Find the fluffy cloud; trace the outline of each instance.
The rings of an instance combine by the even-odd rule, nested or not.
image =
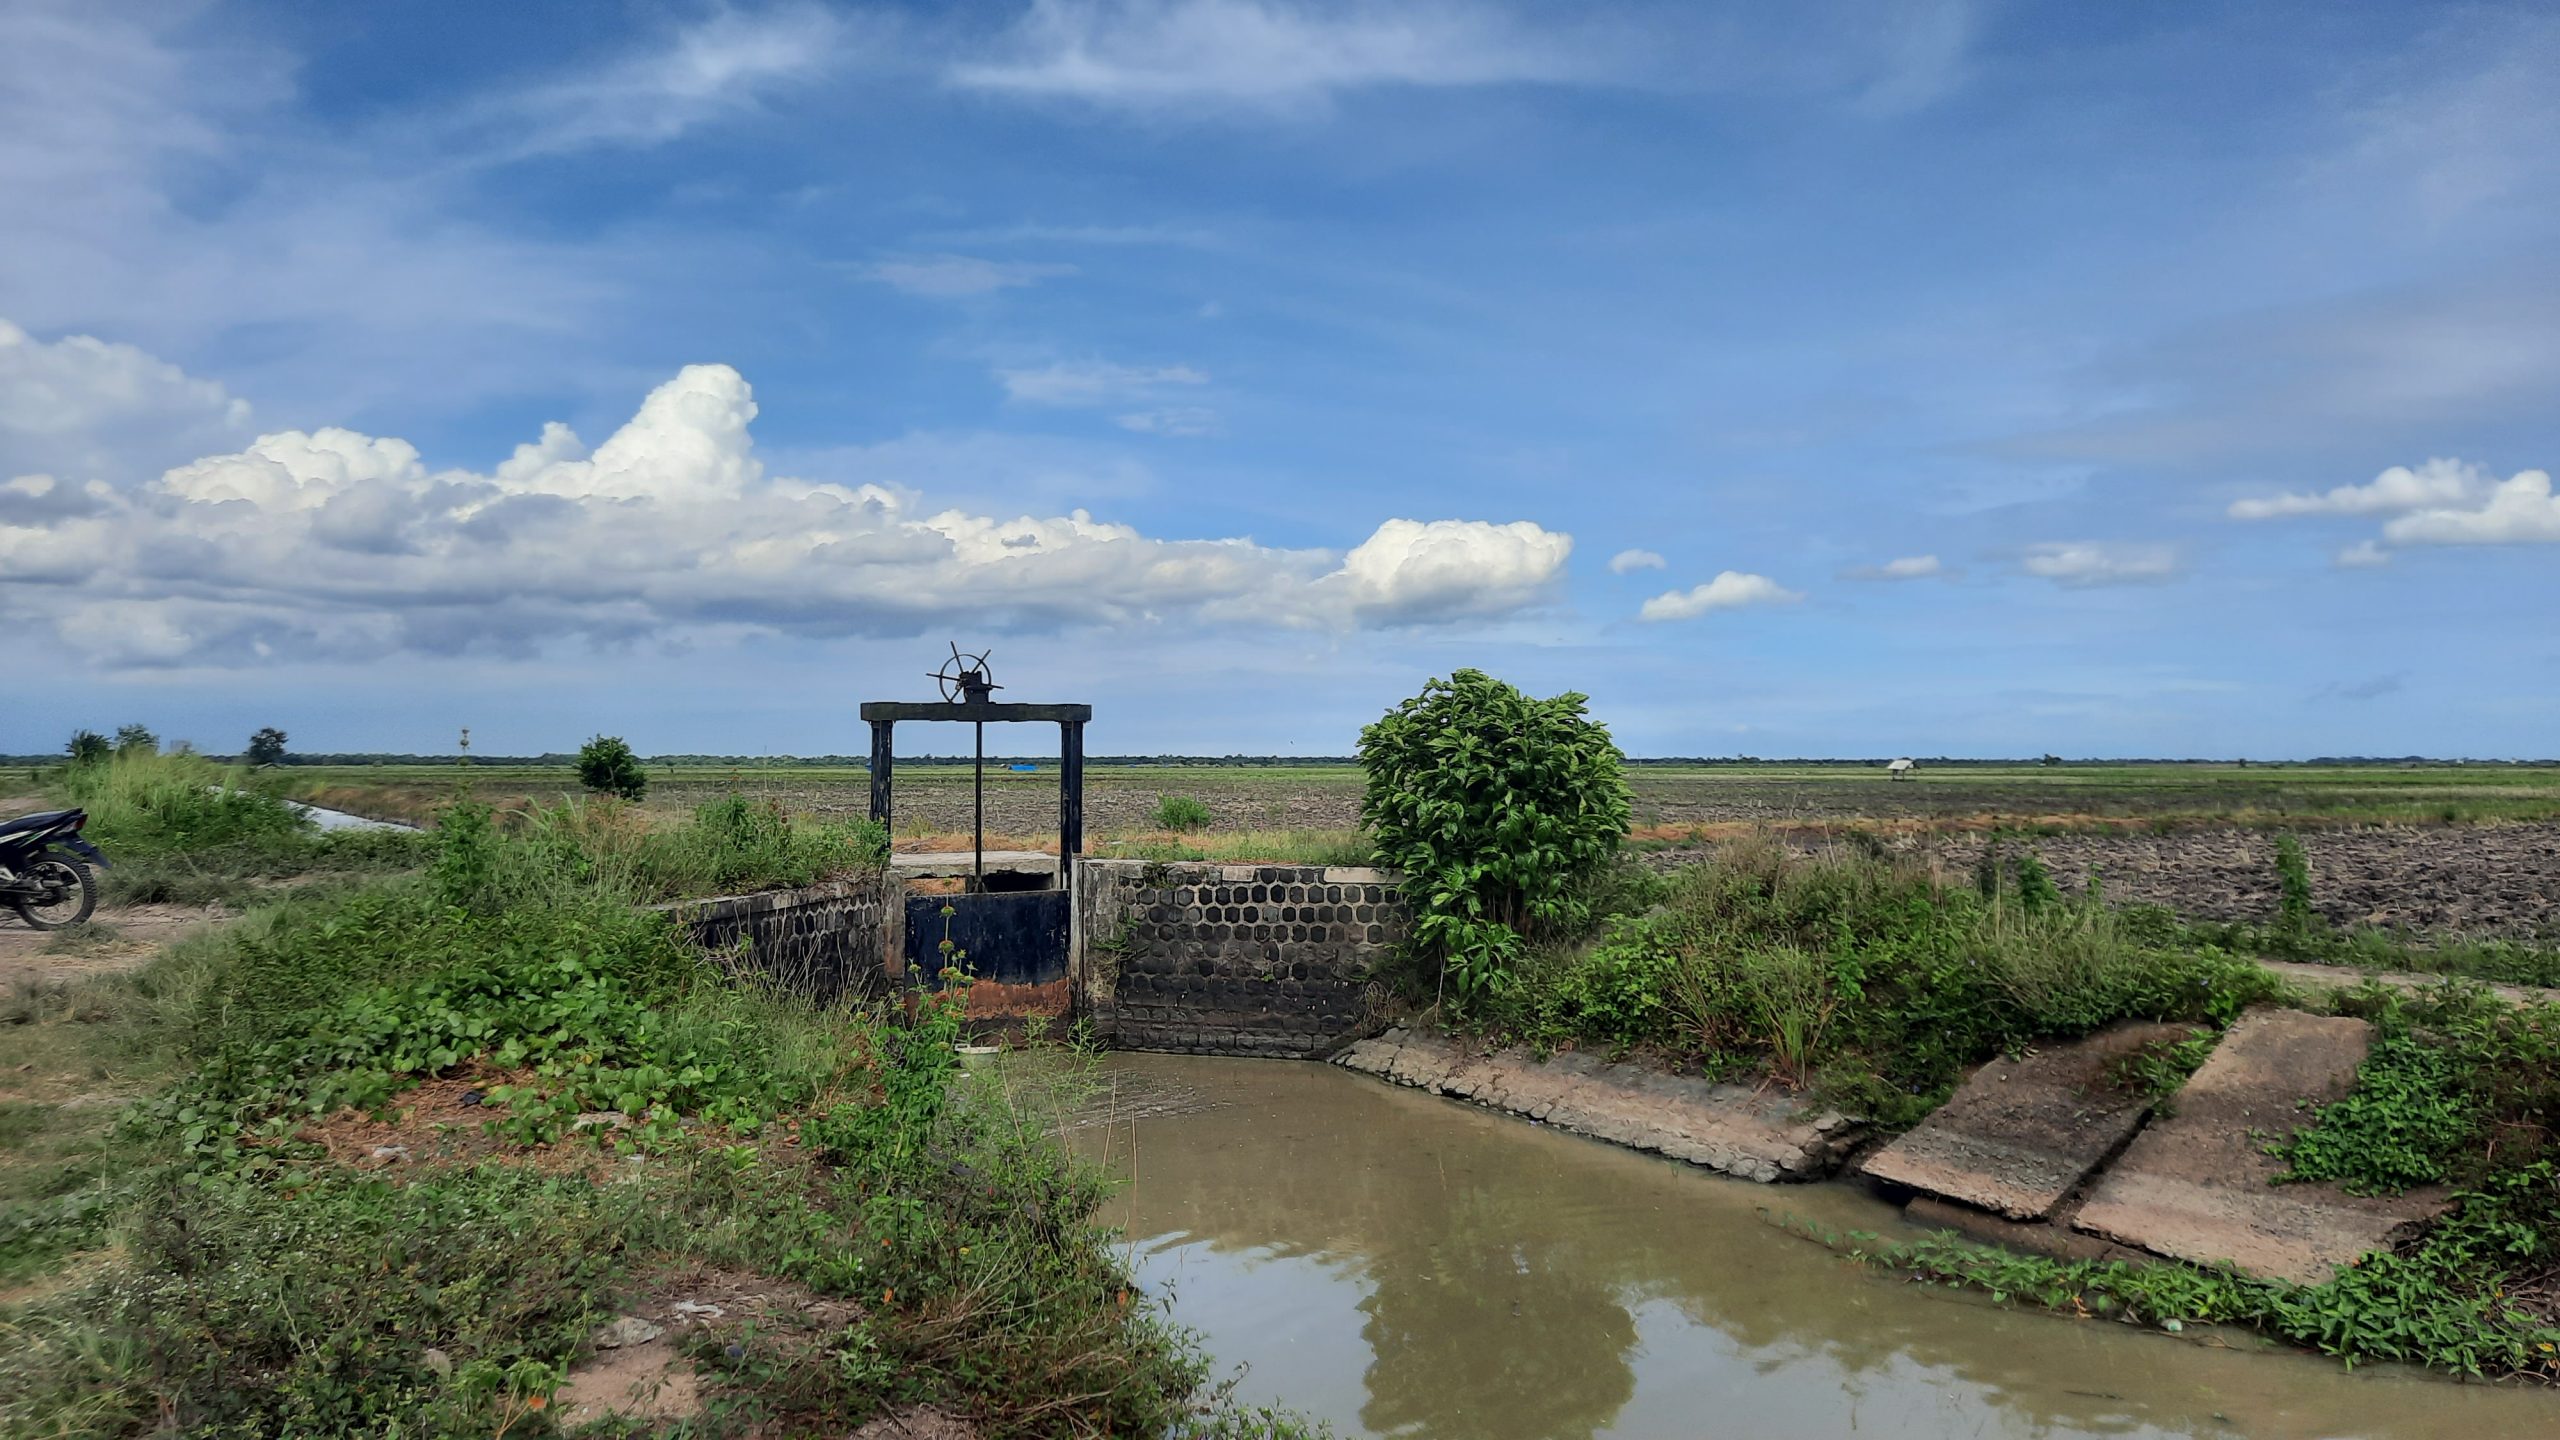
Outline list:
[[[2377,568],[2389,565],[2392,557],[2373,540],[2366,539],[2340,550],[2333,558],[2333,564],[2340,568]]]
[[[1694,618],[1712,611],[1795,602],[1803,598],[1800,592],[1789,591],[1766,576],[1724,570],[1711,581],[1683,591],[1670,591],[1647,600],[1640,609],[1639,618],[1650,623]]]
[[[1667,560],[1658,553],[1642,549],[1629,549],[1616,553],[1607,564],[1613,574],[1625,575],[1640,570],[1666,568]]]
[[[2179,559],[2174,547],[2154,544],[2130,544],[2084,541],[2076,542],[2046,542],[2031,546],[2021,562],[2027,573],[2070,586],[2096,586],[2160,581],[2173,577],[2179,570]]]
[[[2528,469],[2496,485],[2474,503],[2420,509],[2390,521],[2384,528],[2383,537],[2394,544],[2470,545],[2475,544],[2560,543],[2560,496],[2555,496],[2549,472]]]
[[[249,406],[215,382],[197,378],[130,345],[107,343],[79,334],[44,343],[0,319],[0,478],[44,472],[81,480],[141,467],[154,468],[211,444],[234,443],[249,423]]]
[[[1021,403],[1063,407],[1091,406],[1149,397],[1169,386],[1199,386],[1207,383],[1209,376],[1188,366],[1134,367],[1088,358],[1028,368],[999,368],[996,374],[1011,400]]]
[[[819,484],[767,474],[750,441],[755,400],[738,372],[716,365],[689,367],[650,394],[633,419],[594,449],[556,423],[488,473],[431,469],[408,442],[333,428],[267,434],[239,451],[197,459],[130,491],[18,481],[0,515],[0,610],[49,621],[65,640],[109,664],[238,664],[273,657],[483,649],[530,653],[552,638],[609,642],[750,630],[811,635],[908,634],[961,615],[994,627],[1137,623],[1158,619],[1325,628],[1411,624],[1496,616],[1542,600],[1561,572],[1572,541],[1529,523],[1389,520],[1348,554],[1266,547],[1244,539],[1164,540],[1086,514],[1008,519],[924,507],[913,492],[876,485]]]
[[[1879,565],[1862,567],[1846,572],[1848,578],[1864,580],[1899,581],[1937,577],[1947,573],[1938,556],[1932,554],[1892,559]]]
[[[2490,491],[2494,479],[2478,466],[2451,459],[2431,459],[2415,468],[2394,465],[2367,484],[2337,487],[2322,493],[2287,493],[2271,497],[2247,498],[2234,502],[2227,511],[2233,519],[2252,520],[2317,515],[2359,515],[2401,512],[2431,507],[2469,504]]]
[[[1075,274],[1076,266],[1065,264],[990,260],[962,255],[938,254],[886,259],[867,265],[862,272],[866,277],[914,295],[942,299],[976,297],[1008,288],[1027,287],[1043,279]]]
[[[1354,619],[1369,623],[1408,623],[1495,615],[1525,607],[1540,599],[1562,572],[1572,546],[1572,538],[1525,521],[1504,524],[1451,520],[1424,522],[1391,518],[1344,559],[1340,570],[1315,582],[1320,600],[1343,605]]]

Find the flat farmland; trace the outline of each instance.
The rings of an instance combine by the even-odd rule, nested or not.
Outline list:
[[[1941,766],[1895,781],[1878,769],[1844,766],[1632,766],[1634,842],[1648,863],[1668,869],[1702,857],[1715,843],[1759,831],[1811,849],[1856,832],[1964,875],[1993,831],[2026,832],[2064,885],[2077,888],[2094,875],[2111,899],[2162,904],[2198,919],[2264,920],[2275,912],[2274,833],[2299,832],[2311,860],[2315,906],[2332,920],[2435,933],[2548,938],[2560,932],[2560,767],[2417,765],[2263,766],[2168,765]],[[1358,857],[1361,774],[1354,766],[1095,765],[1087,767],[1087,848],[1094,853],[1192,854],[1208,858],[1337,861]],[[869,775],[857,767],[652,765],[647,809],[670,817],[732,793],[770,800],[803,817],[844,821],[868,815]],[[451,765],[291,768],[287,784],[302,798],[372,816],[423,821],[456,792]],[[903,764],[896,773],[894,829],[900,850],[965,848],[972,812],[967,765]],[[1043,849],[1055,846],[1058,776],[1053,763],[1028,773],[992,768],[985,778],[990,846]],[[526,805],[553,804],[577,791],[565,768],[472,766],[469,782],[479,799]],[[1173,837],[1153,819],[1161,798],[1197,798],[1212,816],[1207,830]]]
[[[1867,824],[1890,830],[1978,829],[2004,825],[2049,828],[2304,827],[2560,820],[2560,766],[2261,766],[2162,764],[1943,767],[1893,781],[1878,768],[1839,766],[1634,766],[1630,772],[1638,832],[1696,826],[1832,827]],[[1345,829],[1357,826],[1361,773],[1352,766],[1094,765],[1086,773],[1088,831],[1103,834],[1152,830],[1152,812],[1163,795],[1188,795],[1208,805],[1216,830]],[[682,809],[731,793],[773,798],[798,814],[837,819],[867,815],[870,778],[858,767],[652,765],[649,808]],[[297,793],[338,798],[361,812],[417,819],[451,796],[459,771],[451,766],[310,766],[284,771]],[[900,831],[967,827],[972,783],[967,765],[908,763],[895,772],[896,808]],[[1053,763],[1028,774],[990,768],[986,781],[989,827],[1020,835],[1054,831],[1058,777]],[[566,768],[474,766],[469,779],[482,798],[550,802],[577,790]]]

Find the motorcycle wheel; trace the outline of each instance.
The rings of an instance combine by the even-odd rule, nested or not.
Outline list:
[[[97,905],[97,887],[91,869],[79,859],[48,851],[27,869],[26,878],[40,884],[59,885],[58,898],[49,902],[26,896],[13,897],[12,905],[29,926],[46,931],[87,921]]]

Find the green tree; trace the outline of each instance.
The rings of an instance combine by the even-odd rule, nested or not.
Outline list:
[[[1613,862],[1632,813],[1621,753],[1604,727],[1586,717],[1587,696],[1572,692],[1541,701],[1475,669],[1462,669],[1436,680],[1362,731],[1358,754],[1366,774],[1362,813],[1381,864],[1401,870],[1416,917],[1413,950],[1448,981],[1462,1003],[1509,988],[1524,942],[1572,932],[1588,923],[1593,883]]]
[[[147,755],[156,754],[159,748],[156,734],[140,723],[129,723],[118,728],[114,742],[114,752],[119,755]]]
[[[81,764],[103,762],[112,752],[112,744],[106,737],[94,731],[84,728],[75,732],[66,746],[66,752],[74,764]]]
[[[246,754],[251,764],[270,765],[282,763],[286,757],[288,736],[283,730],[270,726],[256,731],[249,741]]]
[[[636,802],[645,796],[649,781],[644,768],[624,739],[598,735],[582,746],[576,764],[579,779],[587,789]]]

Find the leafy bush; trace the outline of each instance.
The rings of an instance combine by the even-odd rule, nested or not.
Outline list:
[[[581,782],[588,790],[634,802],[644,799],[649,784],[645,769],[625,741],[620,738],[600,735],[592,738],[581,747],[576,764],[576,771]]]
[[[1166,795],[1160,797],[1154,813],[1155,824],[1162,829],[1185,832],[1207,828],[1213,821],[1212,813],[1204,802],[1187,795]]]
[[[1629,827],[1630,803],[1620,752],[1603,727],[1585,716],[1586,697],[1574,692],[1539,701],[1475,669],[1457,670],[1363,729],[1358,753],[1366,774],[1362,813],[1382,864],[1401,871],[1415,918],[1412,943],[1417,954],[1444,977],[1462,1005],[1500,994],[1511,987],[1527,943],[1574,934],[1589,920],[1592,881],[1608,869]]]
[[[113,750],[120,756],[141,756],[156,755],[159,750],[158,738],[149,728],[138,723],[130,723],[117,728]]]
[[[92,764],[106,760],[113,752],[113,746],[106,737],[84,727],[76,731],[67,743],[65,749],[70,760],[75,766]]]

